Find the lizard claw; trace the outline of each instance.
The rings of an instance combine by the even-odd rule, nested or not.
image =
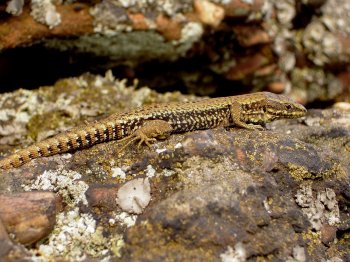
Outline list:
[[[264,130],[264,127],[260,126],[262,125],[249,124],[248,127],[248,129],[251,129]]]
[[[143,138],[139,137],[137,138],[140,139],[140,140],[137,147],[140,148],[140,147],[143,143],[147,145],[150,149],[151,147],[151,143],[153,143],[157,141],[158,140],[154,138],[142,137]]]
[[[151,143],[153,143],[157,141],[157,139],[155,138],[150,138],[148,137],[143,133],[139,131],[140,132],[136,132],[127,137],[122,139],[123,140],[119,140],[119,142],[122,141],[126,141],[126,144],[118,151],[120,152],[122,151],[132,143],[135,141],[139,140],[139,141],[137,145],[138,150],[140,148],[142,144],[146,144],[150,149],[151,147]]]

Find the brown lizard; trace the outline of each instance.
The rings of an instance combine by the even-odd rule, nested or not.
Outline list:
[[[282,95],[278,95],[266,92],[257,93],[235,96],[207,99],[196,102],[158,104],[142,107],[126,113],[116,113],[101,121],[83,126],[77,127],[37,143],[19,151],[1,160],[0,161],[0,168],[7,169],[14,167],[18,167],[36,158],[68,152],[90,147],[96,144],[113,140],[126,141],[126,145],[122,148],[139,139],[139,145],[144,143],[148,146],[157,139],[166,139],[170,134],[219,127],[225,127],[236,126],[251,129],[262,129],[262,124],[278,119],[287,118],[298,118],[305,115],[306,109],[301,105]]]

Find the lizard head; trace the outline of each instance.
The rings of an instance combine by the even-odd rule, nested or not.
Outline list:
[[[307,113],[305,107],[298,103],[297,103],[287,96],[274,94],[272,93],[264,92],[265,102],[263,108],[264,113],[265,117],[264,117],[266,122],[276,120],[274,119],[293,118],[298,118],[303,116]]]

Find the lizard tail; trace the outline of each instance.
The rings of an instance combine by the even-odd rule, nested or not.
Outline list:
[[[95,126],[80,128],[74,128],[69,131],[60,134],[37,143],[19,151],[1,160],[0,161],[0,169],[9,169],[14,167],[18,167],[36,158],[49,156],[74,151],[80,149],[91,147],[93,145],[103,142],[113,140],[115,136],[115,130],[114,126],[108,125],[97,125]]]

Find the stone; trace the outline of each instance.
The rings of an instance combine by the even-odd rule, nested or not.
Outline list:
[[[0,217],[9,234],[13,234],[18,242],[25,245],[29,245],[47,236],[53,228],[55,224],[56,213],[59,206],[58,200],[54,193],[48,192],[25,192],[24,193],[4,194],[0,195]]]

